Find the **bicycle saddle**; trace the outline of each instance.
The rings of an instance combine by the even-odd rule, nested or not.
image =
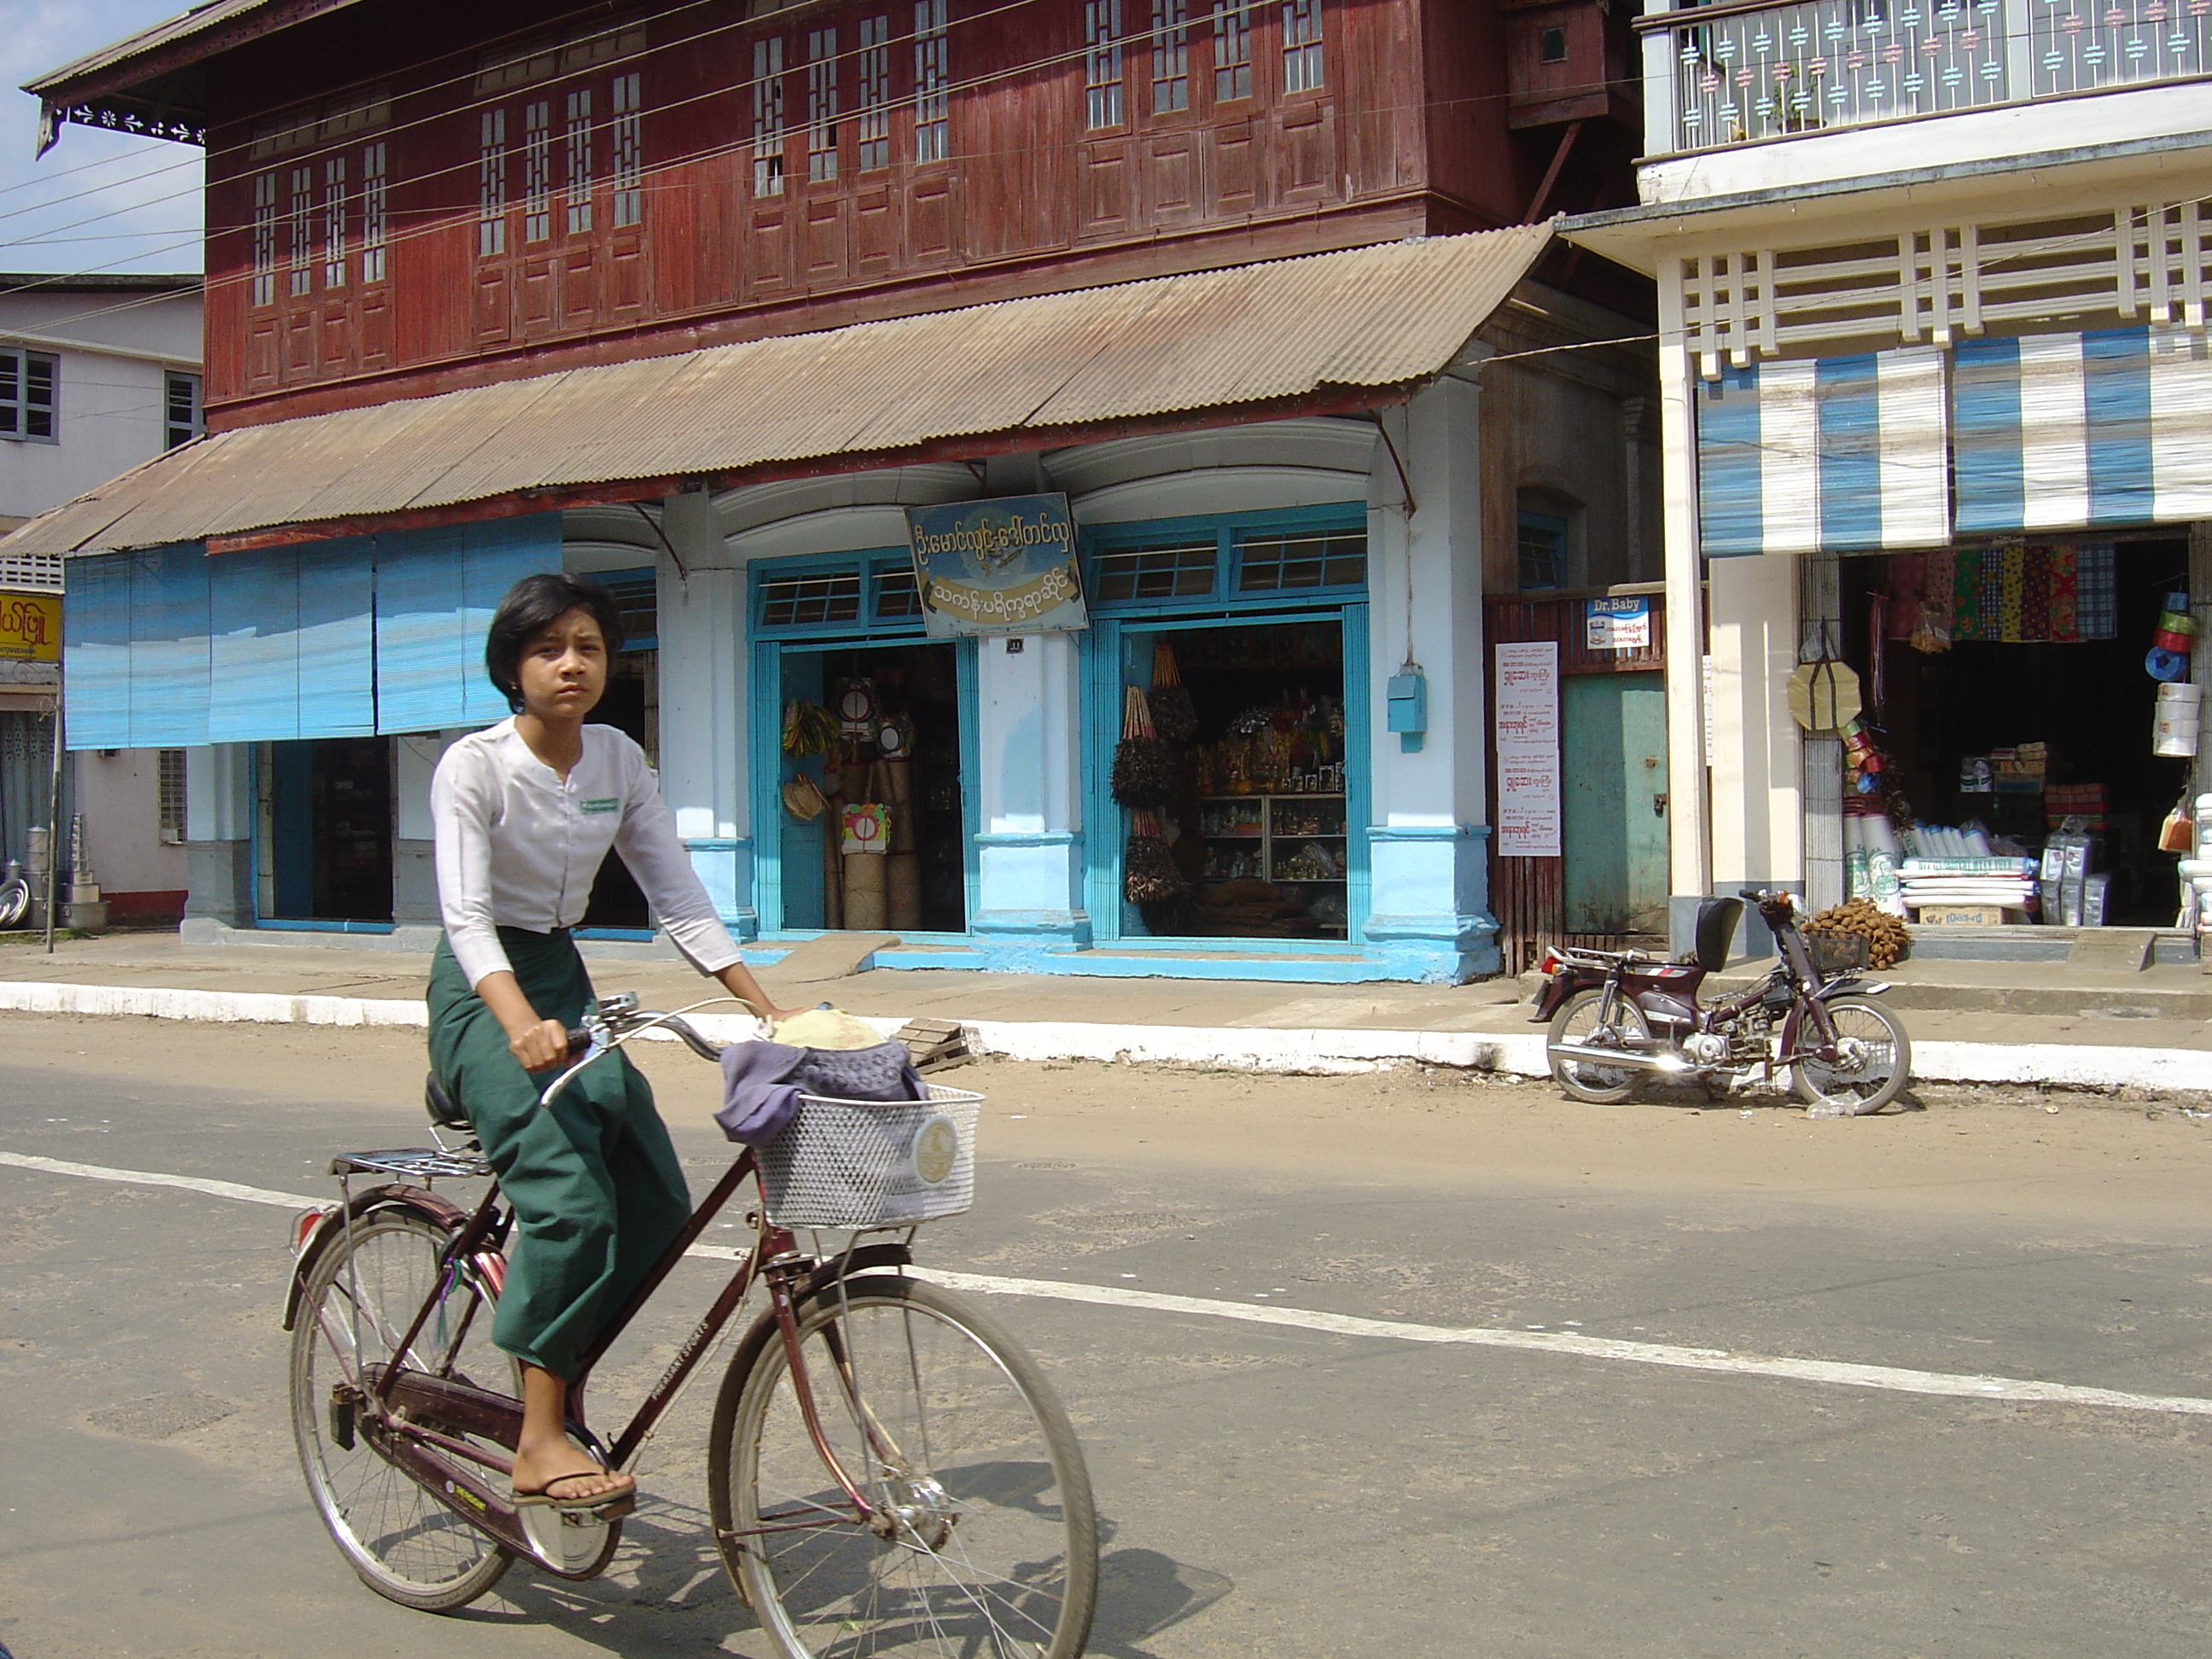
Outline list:
[[[426,1076],[425,1092],[425,1105],[431,1121],[439,1127],[461,1132],[472,1132],[472,1127],[466,1114],[447,1092],[434,1073]]]

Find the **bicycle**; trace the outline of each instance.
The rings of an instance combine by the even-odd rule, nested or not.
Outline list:
[[[709,1511],[717,1549],[738,1594],[786,1659],[897,1654],[1076,1659],[1086,1644],[1097,1583],[1097,1528],[1083,1455],[1065,1413],[1033,1361],[994,1322],[908,1271],[917,1225],[969,1207],[977,1096],[932,1085],[923,1103],[852,1103],[808,1095],[775,1143],[740,1152],[639,1290],[592,1346],[570,1393],[573,1436],[612,1470],[630,1464],[757,1283],[767,1304],[734,1348],[715,1401],[708,1441]],[[332,1160],[342,1200],[299,1218],[286,1308],[294,1432],[313,1504],[340,1551],[368,1587],[403,1606],[448,1612],[483,1595],[519,1558],[568,1580],[595,1577],[616,1553],[630,1494],[595,1509],[514,1504],[507,1481],[521,1417],[513,1363],[488,1341],[512,1220],[495,1179],[471,1211],[432,1189],[435,1182],[493,1177],[466,1121],[432,1078],[427,1093],[436,1147],[346,1154]],[[625,1426],[605,1444],[583,1422],[584,1382],[707,1227],[750,1180],[757,1190],[752,1245]],[[572,1062],[540,1095],[548,1102],[580,1070],[647,1030],[664,1029],[709,1060],[720,1052],[678,1015],[642,1011],[630,996],[608,996],[571,1040]],[[848,1234],[841,1250],[821,1251],[823,1231]],[[815,1251],[801,1251],[793,1228],[813,1233]]]

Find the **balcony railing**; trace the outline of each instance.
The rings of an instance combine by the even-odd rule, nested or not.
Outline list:
[[[2212,74],[2212,0],[1801,0],[1801,3],[1754,6],[1723,2],[1643,18],[1650,152],[1686,151],[2115,87]]]

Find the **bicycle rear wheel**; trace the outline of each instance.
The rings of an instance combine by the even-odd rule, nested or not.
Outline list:
[[[349,1239],[336,1239],[310,1272],[292,1335],[290,1393],[295,1437],[313,1502],[341,1553],[370,1589],[419,1611],[448,1611],[476,1600],[500,1578],[514,1558],[377,1451],[343,1394],[367,1366],[386,1365],[416,1310],[441,1281],[445,1233],[418,1216],[389,1210],[355,1220]],[[472,1288],[451,1287],[418,1339],[411,1364],[489,1386],[507,1376],[510,1363],[489,1344],[490,1306]]]
[[[827,1289],[797,1311],[806,1382],[826,1441],[878,1516],[865,1524],[814,1449],[781,1338],[739,1351],[718,1400],[709,1454],[713,1523],[726,1565],[786,1659],[1075,1659],[1085,1644],[1096,1596],[1098,1537],[1086,1470],[1066,1416],[1029,1356],[994,1322],[933,1285],[902,1278],[870,1277]]]

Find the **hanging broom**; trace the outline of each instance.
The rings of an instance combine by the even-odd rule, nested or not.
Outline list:
[[[1180,897],[1188,892],[1188,884],[1166,842],[1158,815],[1148,808],[1133,812],[1131,831],[1126,845],[1124,864],[1124,893],[1129,902],[1141,905],[1158,903]]]
[[[1191,694],[1181,678],[1171,646],[1164,639],[1155,644],[1150,708],[1155,731],[1166,744],[1179,747],[1189,744],[1198,733],[1198,718]]]
[[[1125,716],[1123,735],[1115,751],[1109,778],[1110,794],[1118,804],[1129,808],[1155,808],[1166,805],[1174,789],[1174,756],[1154,730],[1144,691],[1136,686],[1125,687]]]

